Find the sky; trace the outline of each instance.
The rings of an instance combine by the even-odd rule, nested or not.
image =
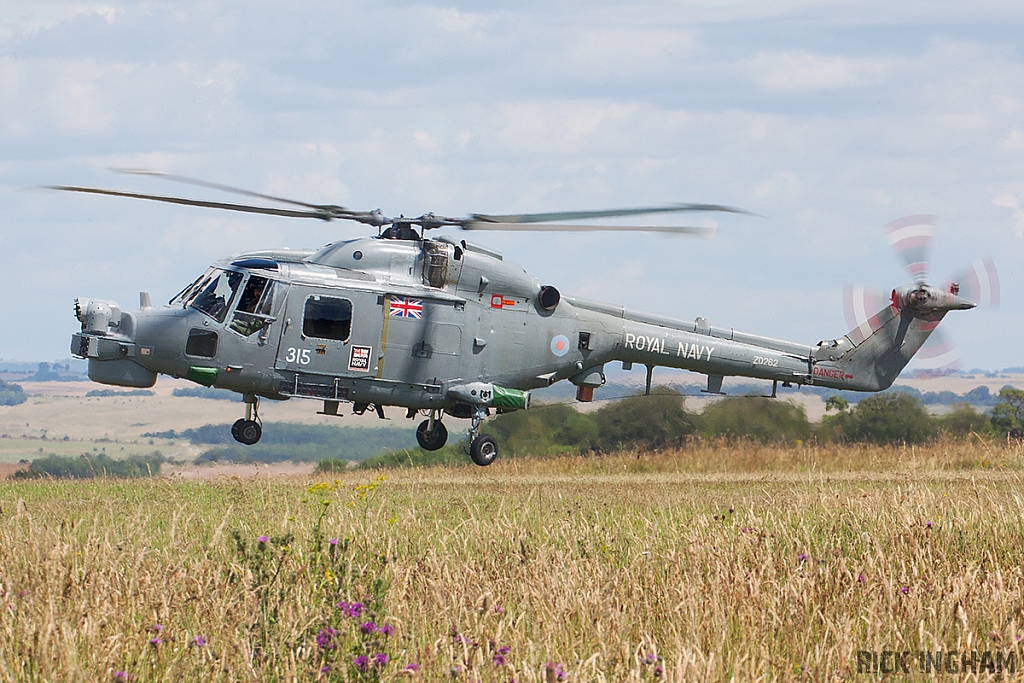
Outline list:
[[[886,241],[882,226],[902,215],[928,213],[938,215],[930,280],[935,284],[972,261],[991,254],[1002,280],[1000,309],[951,313],[941,328],[958,346],[964,367],[994,370],[1024,364],[1024,29],[1024,4],[1009,1],[923,2],[784,0],[777,2],[468,2],[449,4],[386,2],[85,2],[0,0],[0,359],[29,361],[68,358],[75,296],[103,298],[136,308],[141,289],[165,302],[213,261],[237,252],[273,247],[310,248],[367,233],[360,225],[268,217],[33,189],[40,185],[70,184],[234,200],[203,190],[109,172],[116,167],[156,169],[308,201],[404,215],[534,212],[702,202],[739,206],[760,216],[702,215],[686,220],[719,228],[713,239],[627,234],[472,234],[464,237],[502,253],[563,293],[810,344],[844,334],[843,286],[856,283],[886,291],[911,281]]]

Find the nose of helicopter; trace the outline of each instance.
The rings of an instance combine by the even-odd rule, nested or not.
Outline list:
[[[135,342],[138,326],[138,316],[133,312],[124,312],[117,303],[98,299],[78,298],[75,302],[75,315],[82,326],[81,331],[72,335],[71,350],[73,355],[88,360],[88,375],[92,381],[119,386],[138,387],[150,387],[155,384],[157,372],[145,366],[146,349],[138,346]]]

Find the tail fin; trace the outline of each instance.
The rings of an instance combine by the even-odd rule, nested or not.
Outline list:
[[[909,308],[898,309],[895,305],[890,304],[844,335],[852,347],[839,358],[837,364],[842,367],[848,380],[849,388],[862,391],[880,391],[889,387],[924,344],[943,318],[946,311],[932,311],[926,317]]]

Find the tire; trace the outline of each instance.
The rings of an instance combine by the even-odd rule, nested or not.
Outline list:
[[[429,420],[424,420],[418,427],[416,433],[417,441],[421,448],[427,451],[434,451],[438,450],[444,446],[448,437],[448,431],[441,421],[435,420],[433,432],[428,431]]]
[[[262,433],[261,426],[256,422],[252,420],[239,420],[238,425],[237,434],[233,434],[237,441],[245,445],[253,445],[260,440]]]
[[[246,419],[241,418],[236,420],[231,427],[231,436],[237,441],[241,441],[239,436],[241,428]]]
[[[486,466],[492,463],[495,459],[498,453],[497,443],[493,436],[486,435],[478,435],[472,442],[470,448],[470,456],[474,463],[480,466]]]

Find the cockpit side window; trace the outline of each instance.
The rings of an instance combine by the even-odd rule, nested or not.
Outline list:
[[[169,301],[169,305],[180,305],[185,308],[194,297],[208,285],[210,280],[217,271],[211,267],[182,290]]]
[[[261,276],[251,275],[239,298],[239,302],[237,306],[230,325],[231,329],[247,337],[263,329],[272,322],[273,299],[276,281]]]
[[[192,302],[191,307],[204,313],[218,322],[223,322],[225,318],[243,277],[243,273],[232,271],[217,271],[210,280]]]

